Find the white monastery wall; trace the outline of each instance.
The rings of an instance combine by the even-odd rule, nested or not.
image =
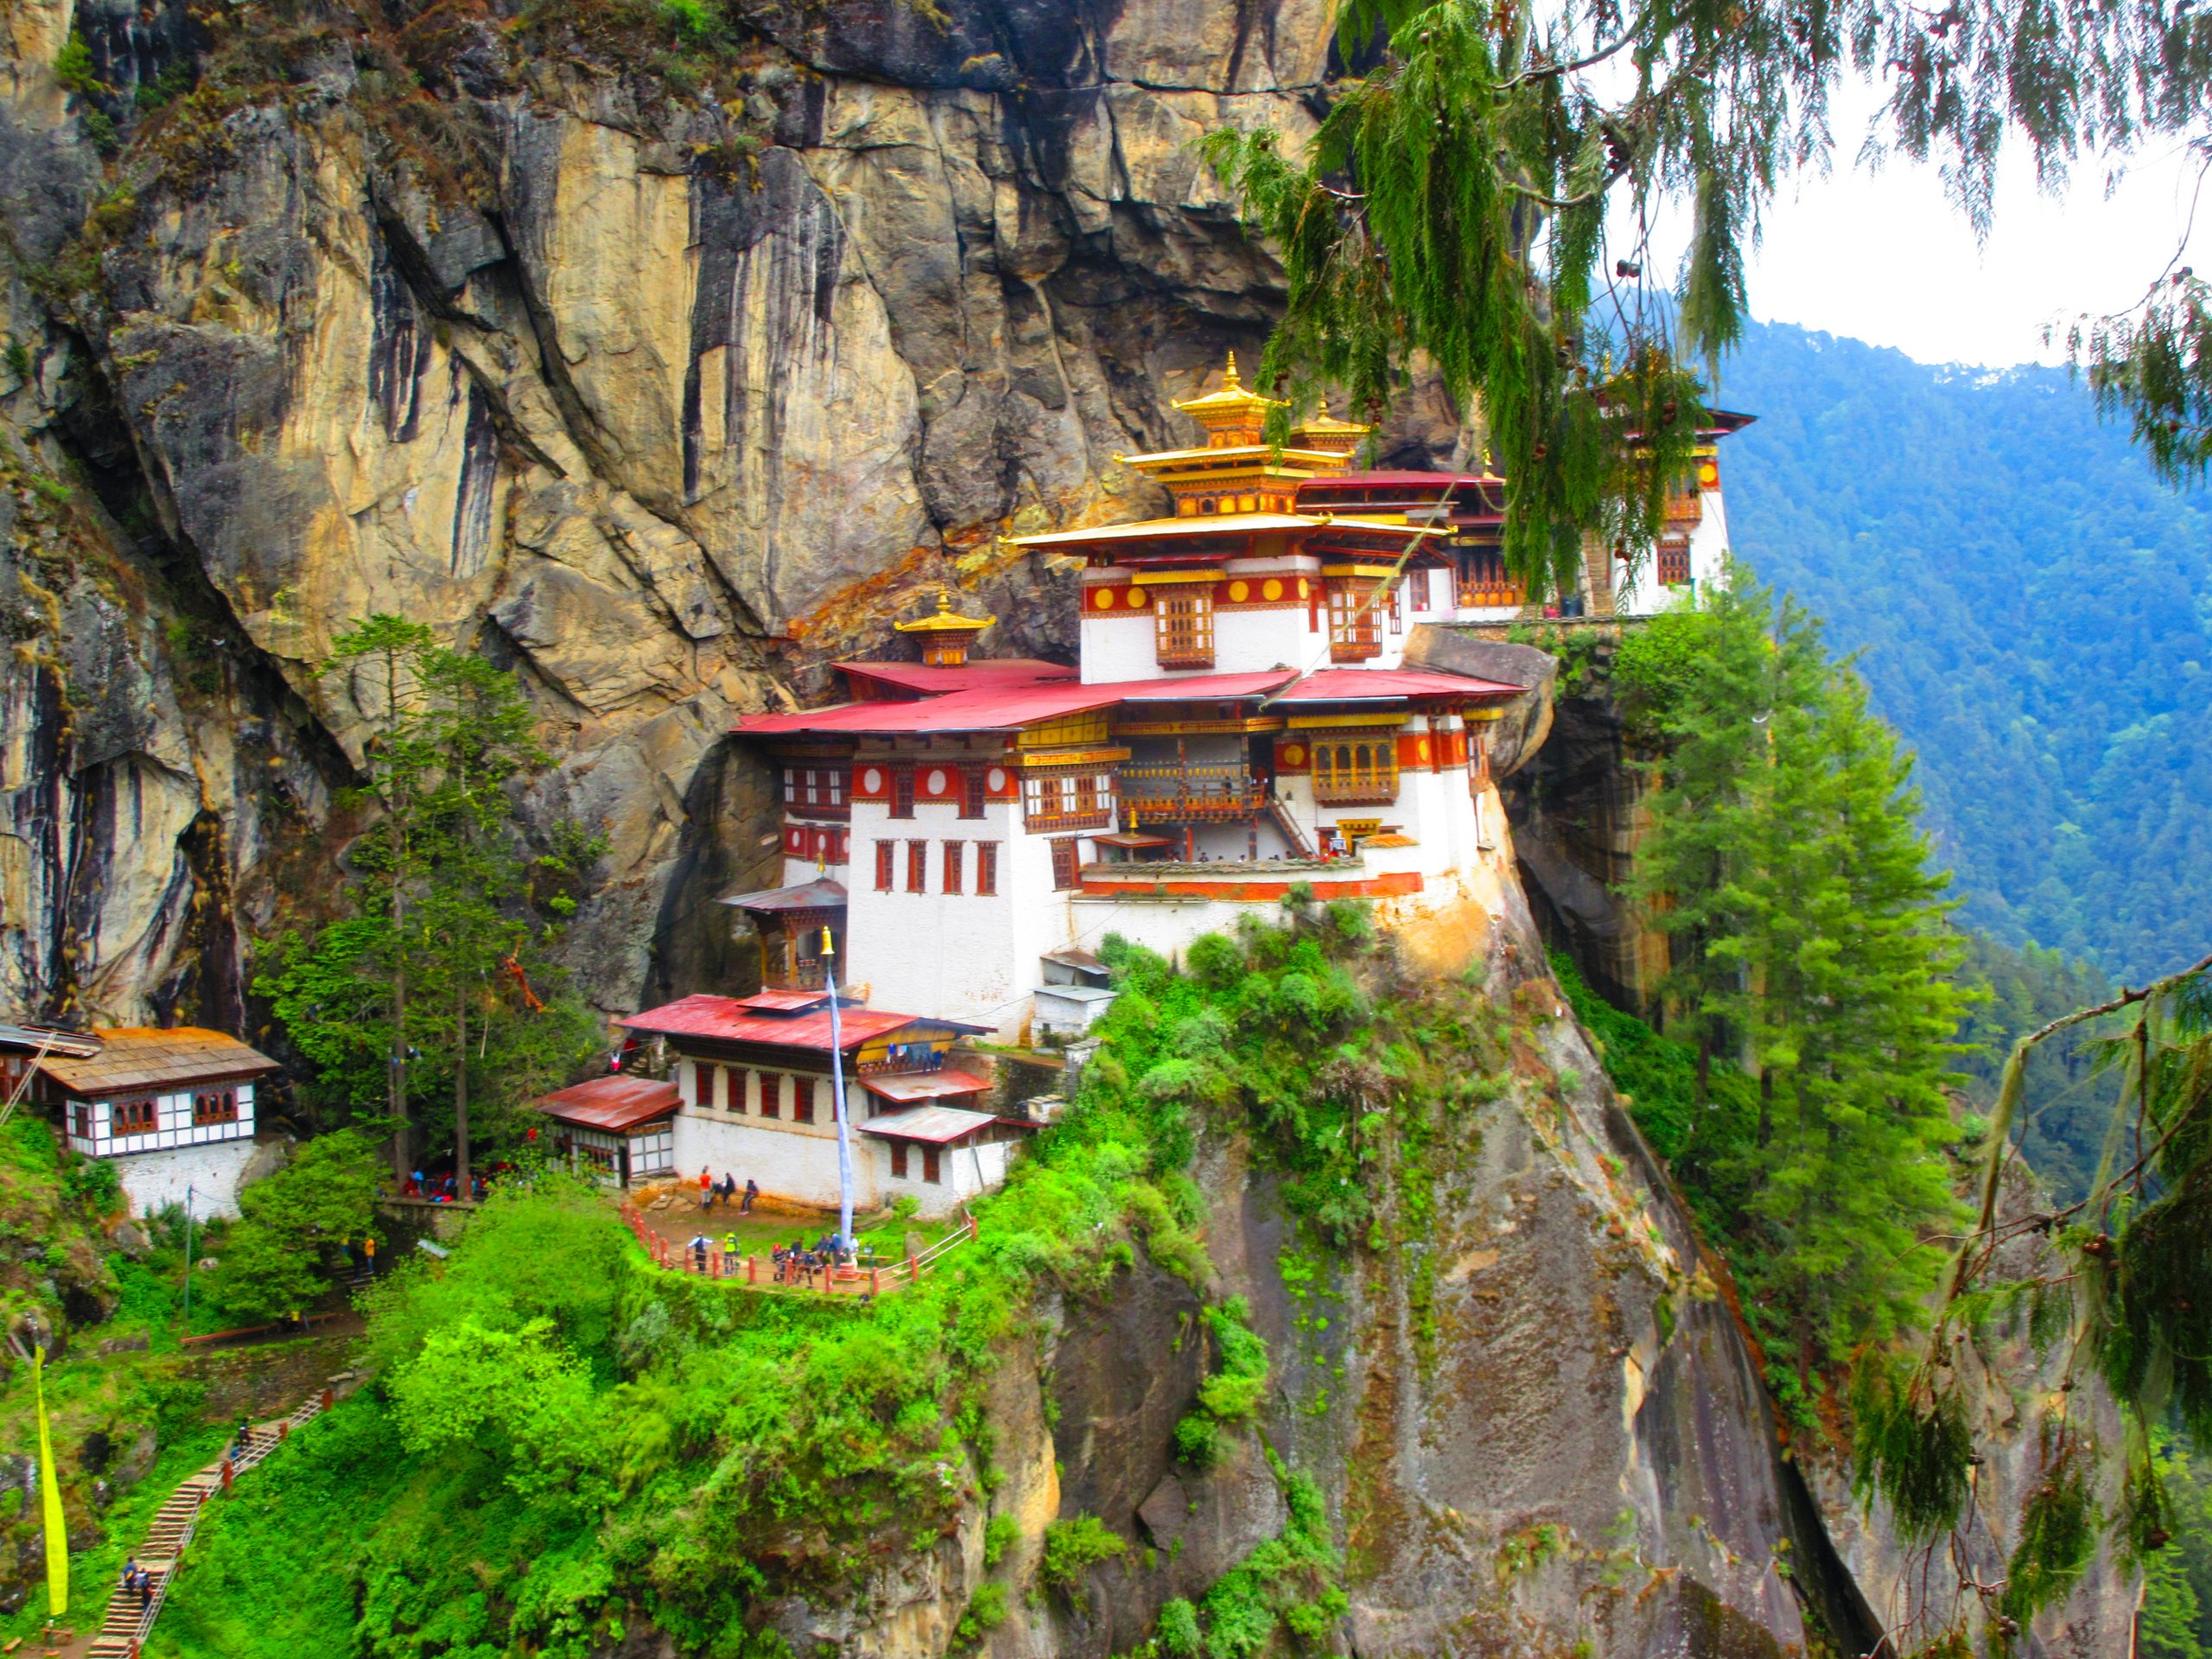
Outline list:
[[[840,1197],[836,1128],[824,1104],[823,1122],[813,1125],[772,1124],[684,1109],[675,1118],[676,1168],[679,1179],[694,1181],[702,1164],[718,1179],[726,1173],[734,1174],[741,1189],[748,1179],[757,1181],[764,1195],[835,1209]],[[869,1138],[861,1135],[855,1119],[851,1127],[855,1207],[869,1211],[880,1206],[875,1160],[868,1155]]]
[[[132,1214],[147,1217],[170,1205],[184,1205],[189,1188],[194,1217],[238,1216],[238,1192],[256,1147],[251,1137],[116,1155],[114,1162]]]

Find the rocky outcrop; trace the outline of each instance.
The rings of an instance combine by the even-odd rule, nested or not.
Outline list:
[[[32,468],[98,495],[111,521],[85,525],[73,566],[99,582],[148,565],[169,574],[109,628],[109,669],[40,680],[25,664],[99,639],[15,585],[26,646],[10,669],[27,770],[7,780],[35,833],[11,843],[8,1004],[127,1020],[175,1001],[186,932],[221,942],[233,979],[289,902],[273,874],[289,838],[321,834],[359,738],[349,691],[317,671],[337,633],[375,611],[406,613],[523,671],[559,764],[526,788],[536,822],[571,816],[608,838],[569,947],[593,995],[624,1007],[651,985],[695,989],[732,967],[701,913],[721,884],[759,880],[762,794],[721,741],[734,715],[823,690],[829,658],[868,646],[941,579],[971,588],[1001,620],[987,651],[1060,653],[1069,639],[1069,578],[1001,553],[1005,531],[1140,511],[1150,487],[1110,458],[1177,437],[1168,404],[1265,327],[1276,280],[1188,141],[1224,123],[1307,130],[1330,41],[1326,6],[1167,0],[1093,10],[1031,3],[761,5],[710,41],[648,8],[299,15],[35,0],[12,11],[0,145],[14,256],[6,434]],[[220,687],[173,700],[170,632]],[[91,747],[82,710],[128,705]],[[273,781],[287,799],[283,835],[257,804]],[[734,831],[699,809],[753,809]]]
[[[1624,893],[1646,826],[1644,798],[1651,783],[1625,736],[1610,679],[1617,625],[1581,626],[1577,631],[1584,648],[1560,654],[1555,679],[1546,680],[1548,716],[1535,741],[1520,747],[1521,763],[1500,776],[1500,795],[1511,824],[1519,872],[1546,944],[1570,952],[1587,982],[1610,1001],[1659,1022],[1658,987],[1668,968],[1668,943]],[[1470,664],[1491,653],[1537,649],[1484,641],[1463,632],[1432,628],[1431,665],[1479,674]]]

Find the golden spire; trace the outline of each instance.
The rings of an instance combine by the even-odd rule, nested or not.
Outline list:
[[[922,618],[894,623],[896,632],[924,635],[924,662],[931,665],[957,666],[964,663],[972,639],[994,624],[995,616],[969,617],[953,611],[949,585],[940,582],[935,613]]]

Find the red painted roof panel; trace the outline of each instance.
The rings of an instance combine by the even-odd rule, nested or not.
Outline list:
[[[1524,688],[1454,674],[1409,669],[1327,669],[1307,676],[1275,699],[1281,702],[1356,702],[1452,696],[1484,702],[1520,695]]]
[[[699,993],[616,1022],[632,1031],[681,1039],[689,1037],[725,1042],[739,1042],[803,1049],[826,1055],[831,1049],[831,1011],[827,1006],[790,1015],[763,1012],[736,999]],[[842,1051],[849,1052],[882,1033],[917,1022],[917,1015],[846,1007],[838,1010]]]
[[[876,681],[891,687],[926,695],[942,695],[983,688],[1076,680],[1077,669],[1038,659],[1017,658],[972,661],[955,668],[902,662],[847,661],[832,665],[850,677]]]
[[[796,713],[745,716],[734,729],[746,735],[840,732],[877,734],[1014,730],[1026,724],[1128,702],[1232,699],[1261,696],[1294,678],[1293,671],[1281,670],[1255,673],[1217,674],[1086,685],[1059,682],[973,690],[911,702],[857,702]]]
[[[562,1122],[619,1134],[673,1114],[681,1104],[680,1093],[674,1083],[634,1076],[608,1076],[591,1079],[543,1096],[535,1103],[538,1109]]]

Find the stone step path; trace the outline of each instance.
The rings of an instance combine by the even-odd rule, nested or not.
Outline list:
[[[100,1627],[86,1653],[87,1659],[137,1659],[163,1605],[169,1585],[194,1534],[204,1503],[233,1481],[264,1460],[296,1429],[319,1415],[333,1403],[343,1375],[288,1416],[251,1427],[245,1449],[237,1456],[219,1459],[183,1481],[156,1511],[136,1558],[150,1577],[150,1594],[143,1600],[138,1594],[117,1588]]]

